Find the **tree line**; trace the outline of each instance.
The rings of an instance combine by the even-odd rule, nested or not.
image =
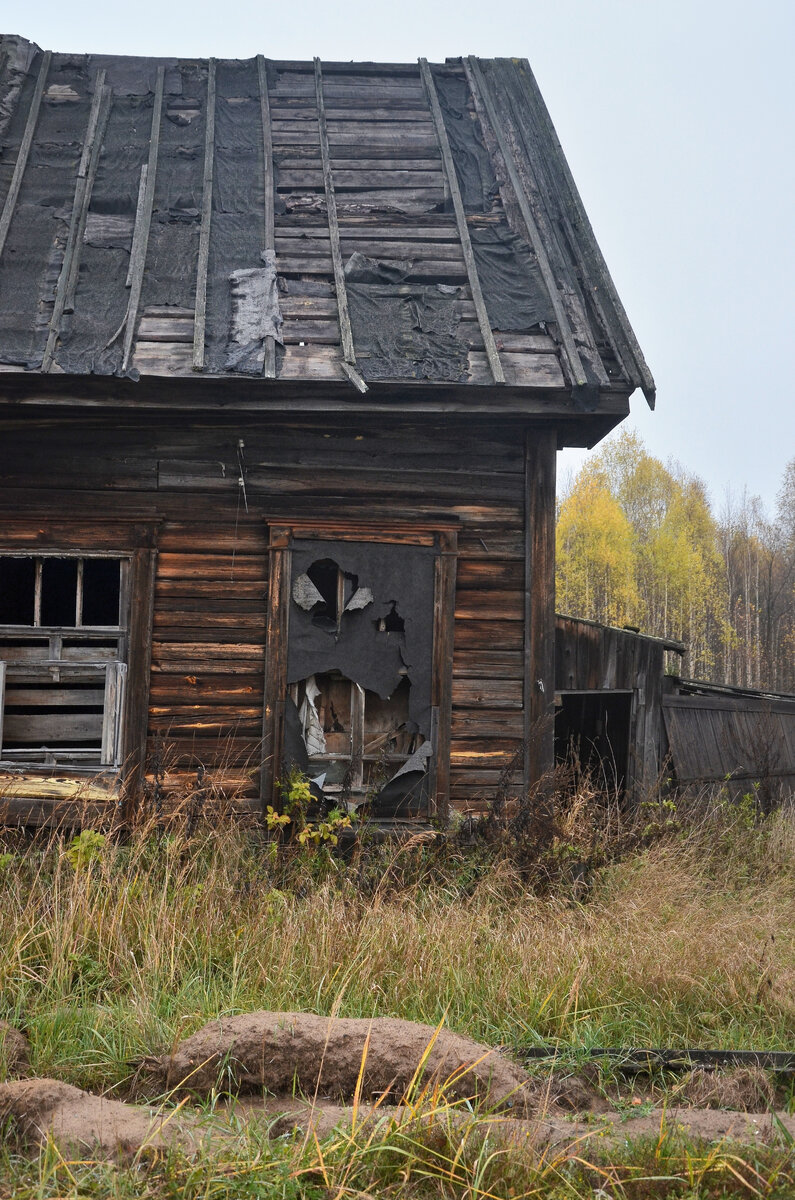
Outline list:
[[[795,691],[795,458],[786,466],[773,517],[767,515],[758,497],[727,494],[718,513],[713,511],[704,482],[677,464],[666,464],[649,454],[637,433],[627,430],[608,440],[561,492],[557,517],[557,611],[683,641],[689,650],[683,671],[691,677],[778,691]]]

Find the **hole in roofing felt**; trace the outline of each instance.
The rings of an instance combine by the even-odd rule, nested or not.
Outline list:
[[[370,588],[358,586],[358,576],[342,570],[334,560],[328,558],[315,561],[306,571],[292,582],[292,600],[303,610],[312,614],[312,624],[331,632],[338,632],[343,613],[364,609],[373,602],[373,594]]]
[[[405,624],[404,620],[397,611],[397,604],[393,600],[389,613],[377,620],[376,624],[378,632],[405,632]]]

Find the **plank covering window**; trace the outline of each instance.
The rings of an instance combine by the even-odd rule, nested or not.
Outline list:
[[[119,556],[82,556],[65,553],[41,555],[0,554],[0,762],[3,766],[50,767],[90,770],[120,767],[123,704],[127,669],[129,560]]]

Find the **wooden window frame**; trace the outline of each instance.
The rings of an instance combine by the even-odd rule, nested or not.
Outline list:
[[[279,802],[277,784],[280,777],[287,681],[287,661],[293,542],[305,540],[422,546],[434,549],[434,593],[430,740],[433,752],[429,762],[429,818],[444,824],[449,812],[452,671],[458,524],[441,521],[429,523],[391,523],[387,526],[365,521],[339,523],[297,519],[269,524],[269,577],[260,794],[262,807]]]
[[[59,532],[41,533],[42,541],[32,545],[23,539],[6,541],[0,547],[0,557],[41,559],[52,558],[120,560],[120,609],[118,626],[82,626],[46,627],[39,625],[0,626],[0,633],[10,637],[27,631],[48,641],[48,658],[24,664],[25,673],[79,674],[81,670],[98,670],[104,675],[104,698],[101,743],[97,759],[83,764],[65,759],[59,762],[55,751],[51,762],[24,760],[21,756],[5,760],[2,755],[2,725],[9,674],[24,665],[4,658],[0,664],[0,772],[7,773],[116,776],[129,784],[137,780],[144,764],[147,720],[156,556],[153,527],[134,526],[130,530],[137,545],[110,543],[91,545],[81,538],[76,549],[66,526],[59,526]],[[61,655],[63,637],[104,638],[118,637],[117,657],[100,662],[63,660]],[[76,599],[76,621],[82,617],[78,570],[78,593]],[[41,613],[36,605],[34,623]]]

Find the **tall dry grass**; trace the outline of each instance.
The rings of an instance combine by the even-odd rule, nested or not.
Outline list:
[[[229,826],[186,834],[138,834],[127,845],[107,840],[87,865],[74,867],[67,856],[68,841],[57,837],[9,848],[0,868],[0,1014],[23,1026],[32,1040],[33,1070],[84,1086],[123,1088],[138,1057],[163,1051],[215,1014],[258,1009],[298,1009],[352,1016],[393,1015],[435,1024],[444,1017],[451,1027],[489,1043],[529,1045],[558,1040],[571,1045],[714,1046],[790,1049],[795,1016],[795,817],[781,811],[758,825],[725,813],[686,832],[681,830],[595,873],[586,903],[575,902],[569,889],[539,898],[522,885],[511,862],[497,858],[474,872],[468,856],[426,845],[383,851],[368,864],[365,888],[361,863],[328,865],[322,872],[313,858],[280,889],[271,850],[250,833]],[[399,857],[414,857],[412,870],[395,871]]]

